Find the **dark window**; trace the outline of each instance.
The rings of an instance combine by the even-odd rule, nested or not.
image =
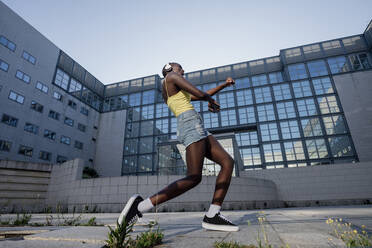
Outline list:
[[[1,44],[10,50],[14,52],[16,48],[16,47],[15,43],[12,42],[3,36],[0,36],[0,44]]]
[[[18,71],[17,69],[16,74],[15,76],[19,79],[25,82],[26,83],[30,83],[31,78],[30,77],[30,76],[19,70]]]
[[[25,51],[23,51],[23,56],[22,54],[23,59],[24,59],[32,64],[35,64],[36,62],[36,58],[32,56],[32,55]]]
[[[368,60],[367,54],[363,53],[362,54],[352,55],[349,56],[351,64],[354,70],[358,70],[367,69],[371,68],[371,66]]]
[[[9,152],[11,148],[11,145],[12,143],[8,141],[2,140],[0,140],[0,149],[1,151],[5,151]]]
[[[81,150],[83,149],[83,143],[78,141],[75,141],[74,147]]]
[[[62,134],[60,141],[62,143],[68,145],[70,145],[71,141],[70,137],[64,136]]]
[[[39,159],[46,160],[46,161],[50,161],[51,159],[52,154],[49,152],[44,151],[40,151],[39,155]]]
[[[63,99],[62,93],[61,95],[59,92],[54,92],[53,95],[53,97],[59,101],[62,101]]]
[[[70,119],[72,118],[66,117],[65,116],[64,122],[66,125],[73,126],[74,124],[74,120]]]
[[[8,71],[9,65],[9,64],[4,61],[0,59],[0,69],[6,72]]]
[[[56,162],[59,163],[63,163],[67,161],[67,157],[59,155],[57,155]]]
[[[55,140],[56,136],[56,133],[52,131],[45,129],[44,132],[44,137],[48,138],[52,140]]]
[[[24,98],[25,100],[24,96],[21,95],[12,91],[10,91],[10,93],[8,97],[9,99],[21,104],[25,103],[24,102]]]
[[[38,134],[39,127],[37,125],[30,123],[26,122],[24,129],[26,131],[34,134]]]
[[[77,105],[74,101],[70,100],[68,102],[68,106],[69,106],[74,109],[76,110],[77,106]]]
[[[56,120],[59,120],[60,114],[59,113],[52,110],[50,110],[48,115],[51,119],[52,118]]]
[[[33,149],[33,148],[22,145],[19,148],[19,149],[18,153],[23,155],[26,156],[32,157]]]
[[[87,108],[83,107],[81,107],[80,113],[81,113],[87,116],[89,115],[89,110]]]
[[[80,123],[78,123],[78,130],[79,130],[83,132],[87,131],[86,130],[86,126]]]
[[[14,117],[4,114],[3,113],[2,119],[2,123],[4,123],[11,126],[16,127],[18,122],[18,119]]]
[[[40,104],[34,101],[32,101],[31,104],[31,109],[32,109],[38,112],[42,113],[43,111],[43,105]]]

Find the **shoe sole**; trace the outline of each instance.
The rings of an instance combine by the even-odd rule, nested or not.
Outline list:
[[[136,194],[132,196],[128,201],[121,213],[118,219],[119,224],[121,224],[123,220],[126,216],[129,210],[134,202],[134,201],[139,195],[140,194]]]
[[[239,231],[239,227],[237,226],[216,225],[208,223],[202,222],[202,227],[205,229],[210,230],[221,231],[234,232]]]

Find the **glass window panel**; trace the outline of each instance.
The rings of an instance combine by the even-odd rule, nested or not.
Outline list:
[[[330,96],[317,97],[321,113],[323,114],[334,113],[340,112],[340,110],[337,103],[336,97],[334,95]]]
[[[141,113],[141,119],[144,120],[149,119],[153,119],[154,117],[154,113],[155,113],[154,109],[154,105],[149,105],[145,106],[140,107],[142,108]]]
[[[133,93],[135,94],[130,94],[129,97],[129,104],[132,106],[137,106],[141,105],[141,93]]]
[[[334,93],[333,87],[329,77],[323,77],[325,78],[313,79],[312,82],[314,87],[315,93],[316,95],[320,95],[325,94]]]
[[[304,46],[303,49],[304,54],[308,54],[316,52],[320,52],[320,46],[319,44],[316,44],[312,45]]]
[[[261,160],[260,151],[258,147],[254,147],[250,148],[241,148],[240,151],[241,156],[244,164],[244,166],[249,166],[260,165],[262,164]]]
[[[237,124],[236,115],[235,109],[231,109],[233,110],[222,110],[220,111],[221,115],[221,126],[226,126],[235,125]]]
[[[67,90],[68,85],[69,81],[70,78],[68,74],[59,69],[57,69],[57,71],[54,83],[64,89]]]
[[[275,83],[279,83],[284,81],[283,79],[282,72],[274,72],[269,74],[270,83],[274,84]]]
[[[268,124],[261,124],[260,126],[261,138],[263,142],[268,141],[280,140],[279,139],[277,124],[275,123],[270,123]]]
[[[174,117],[172,117],[171,120],[171,133],[176,133],[177,131],[177,119]]]
[[[307,116],[316,115],[317,113],[317,112],[314,100],[313,98],[309,98],[311,99],[298,100],[296,101],[299,114],[300,117]]]
[[[328,73],[325,63],[323,60],[317,60],[319,61],[308,62],[307,64],[311,77],[315,77],[320,76],[327,75]]]
[[[204,90],[205,92],[209,90],[210,89],[215,88],[217,84],[215,83],[210,83],[202,85],[203,92]]]
[[[227,92],[225,93],[220,93],[219,96],[219,102],[221,109],[235,107],[234,96],[233,92]]]
[[[249,78],[247,77],[243,77],[245,78],[239,78],[235,80],[235,88],[238,89],[247,88],[251,86],[250,83]]]
[[[148,172],[152,171],[153,157],[152,155],[148,154],[144,155],[140,155],[139,157],[138,164],[138,172]]]
[[[156,134],[165,134],[169,133],[169,121],[166,117],[166,119],[157,119],[155,123],[156,127]]]
[[[141,136],[153,135],[154,132],[153,127],[154,129],[153,124],[155,122],[151,121],[142,121],[141,124],[141,128],[140,132]]]
[[[276,105],[279,119],[287,119],[296,117],[296,114],[293,102],[291,101],[287,101],[289,102],[285,102],[277,103]]]
[[[294,121],[284,121],[280,122],[280,125],[283,139],[289,139],[300,138],[300,133],[298,124],[296,120],[292,120]]]
[[[370,69],[371,67],[370,63],[369,63],[367,54],[363,53],[361,54],[359,54],[358,57],[359,59],[363,69]]]
[[[305,66],[304,64],[293,64],[295,65],[290,65],[288,66],[288,70],[290,77],[291,80],[295,80],[307,78],[308,76],[306,71]]]
[[[126,124],[126,130],[127,128],[126,135],[128,137],[138,137],[139,135],[139,122],[130,122]]]
[[[303,80],[305,81],[293,82],[292,85],[295,97],[298,98],[309,96],[312,96],[312,94],[309,81],[307,80]]]
[[[237,98],[237,102],[238,106],[241,106],[253,104],[253,100],[252,91],[247,89],[248,90],[241,90],[236,92]]]
[[[153,90],[148,90],[150,91],[144,91],[143,93],[142,102],[143,106],[145,104],[150,104],[154,103],[155,99],[155,91]]]
[[[235,137],[237,141],[238,145],[238,146],[242,146],[257,145],[258,143],[257,131],[250,131],[248,132],[243,132],[235,133]]]
[[[342,56],[338,56],[340,57],[336,57],[327,59],[330,69],[332,74],[335,74],[349,71],[349,70],[347,62],[346,57]]]
[[[282,153],[281,150],[280,143],[273,143],[269,144],[264,144],[263,147],[264,152],[265,162],[269,163],[270,162],[274,162],[283,161]]]
[[[284,147],[287,161],[300,160],[304,160],[305,158],[304,150],[303,148],[302,141],[298,140],[300,141],[294,141],[284,142]]]
[[[271,93],[270,88],[271,87],[265,87],[261,88],[255,88],[254,91],[256,102],[257,103],[273,102],[272,101]]]
[[[240,124],[255,123],[256,121],[254,109],[254,107],[242,107],[238,109],[238,112]]]
[[[156,103],[156,118],[167,117],[168,117],[169,114],[168,107],[166,104],[162,103],[158,103],[157,105]]]
[[[126,156],[128,157],[124,157],[123,162],[123,172],[126,173],[132,173],[137,171],[137,156]]]
[[[266,74],[260,74],[262,75],[257,75],[252,77],[252,85],[255,86],[260,86],[268,84],[267,78]]]
[[[313,139],[309,140],[306,140],[306,145],[309,159],[316,159],[328,157],[328,153],[326,147],[325,140],[323,139]]]
[[[272,104],[267,104],[265,105],[261,105],[257,106],[258,118],[260,122],[264,121],[268,121],[275,120],[275,117],[274,108]]]
[[[351,142],[349,137],[347,136],[339,136],[337,137],[331,137],[328,139],[332,155],[332,156],[337,158],[339,157],[350,156],[354,156],[354,154],[353,150],[351,146]]]
[[[214,113],[210,113],[206,112],[207,113],[203,113],[203,120],[205,128],[210,128],[219,127],[218,115]]]
[[[69,89],[70,94],[71,93],[80,92],[82,88],[82,84],[75,80],[76,79],[71,78]]]
[[[290,91],[289,84],[279,84],[281,85],[277,85],[273,86],[273,90],[276,102],[277,101],[284,100],[293,98],[292,97]]]
[[[194,107],[194,109],[198,112],[202,111],[201,110],[200,103],[199,101],[192,101],[191,103]]]
[[[346,127],[344,121],[344,117],[341,115],[334,115],[332,116],[326,116],[322,117],[326,132],[328,135],[337,134],[343,134],[347,132],[346,129]]]
[[[320,136],[324,134],[323,133],[321,127],[320,119],[318,118],[311,118],[307,119],[302,119],[301,122],[302,127],[304,135],[304,137]]]
[[[153,137],[142,137],[144,138],[140,138],[139,143],[139,153],[152,153],[153,151]]]

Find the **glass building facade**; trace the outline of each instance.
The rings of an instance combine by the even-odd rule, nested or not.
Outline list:
[[[201,90],[206,91],[224,82],[228,75],[236,80],[236,85],[224,89],[213,97],[222,105],[220,113],[209,113],[206,102],[192,102],[195,108],[203,117],[205,127],[212,133],[233,133],[244,165],[244,170],[281,168],[358,161],[358,156],[355,150],[352,139],[337,92],[333,76],[339,74],[371,69],[371,54],[367,48],[367,43],[362,35],[282,50],[278,56],[198,71],[184,74],[186,78]],[[127,116],[122,174],[154,174],[158,173],[171,174],[185,174],[185,167],[176,145],[176,134],[177,124],[176,119],[162,99],[161,90],[162,80],[158,75],[132,80],[106,86],[106,93],[113,95],[104,99],[103,111],[112,111],[124,108],[128,109]],[[207,160],[204,165],[211,164]]]

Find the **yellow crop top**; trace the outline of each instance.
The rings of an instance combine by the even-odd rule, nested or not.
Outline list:
[[[185,111],[194,109],[193,105],[190,103],[191,99],[191,97],[189,93],[183,90],[180,91],[174,95],[173,95],[169,97],[167,88],[166,79],[164,79],[164,81],[166,89],[166,93],[168,98],[167,100],[167,104],[170,109],[174,114],[176,117]]]

